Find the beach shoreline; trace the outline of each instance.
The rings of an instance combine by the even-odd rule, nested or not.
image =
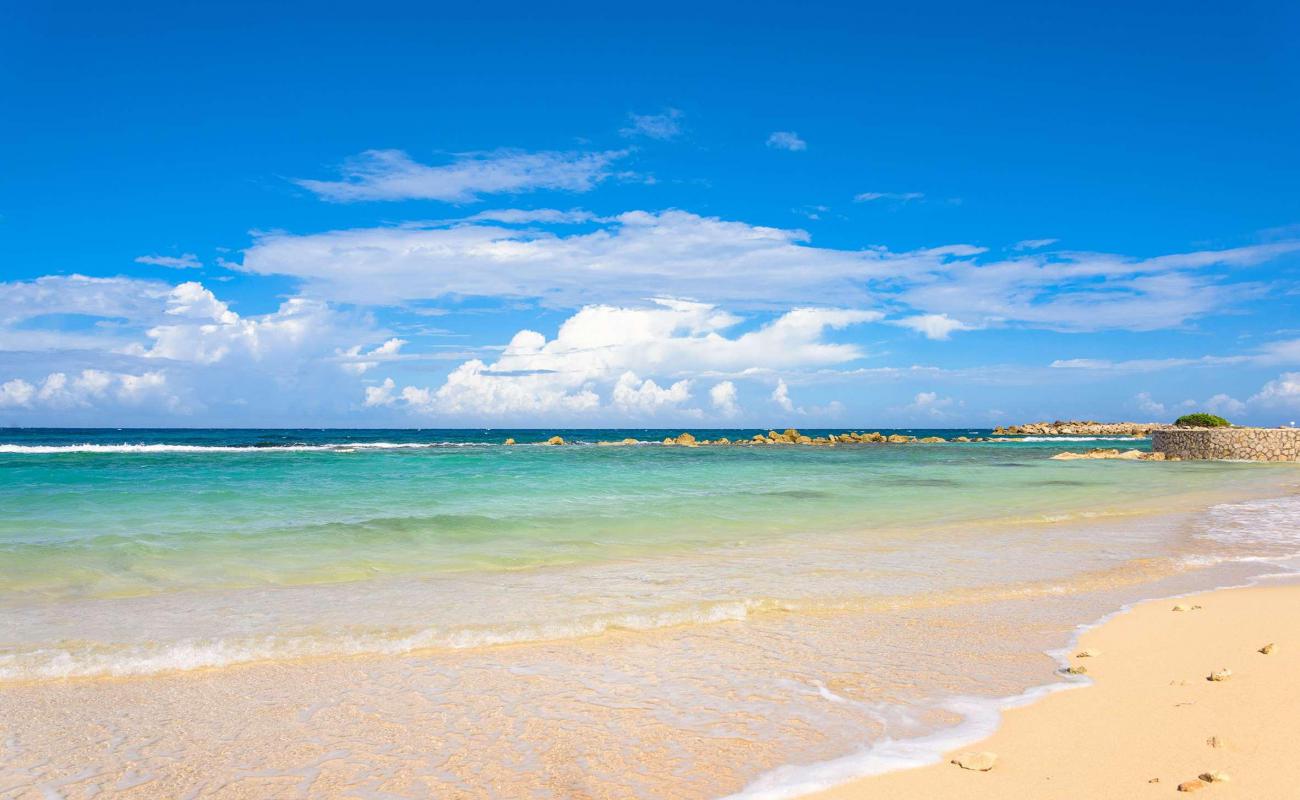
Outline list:
[[[1053,691],[1066,686],[1047,686],[1008,703],[992,735],[955,746],[929,764],[899,768],[798,795],[813,800],[952,797],[971,798],[1154,797],[1200,791],[1216,797],[1284,797],[1300,792],[1300,767],[1289,755],[1289,743],[1300,737],[1300,718],[1287,710],[1300,707],[1300,689],[1290,678],[1300,666],[1295,635],[1300,629],[1300,583],[1289,578],[1183,596],[1142,601],[1086,628],[1064,655],[1068,666],[1086,670],[1087,681],[1074,684],[1078,691]],[[988,752],[996,756],[991,770],[966,769],[952,762]],[[756,787],[742,797],[779,796]]]
[[[919,764],[995,732],[1006,708],[1088,679],[1057,674],[1056,652],[1090,623],[1140,600],[1248,583],[1296,556],[1294,522],[1300,509],[1292,471],[1270,465],[1061,463],[1057,441],[942,448],[746,449],[427,446],[416,438],[459,443],[456,432],[359,434],[257,434],[286,447],[259,447],[244,433],[182,442],[168,434],[127,445],[112,433],[88,443],[29,441],[0,457],[12,474],[4,603],[13,621],[0,653],[0,784],[18,797],[331,797],[382,791],[396,796],[711,797],[792,797],[864,775]],[[773,794],[752,791],[771,773],[782,773]]]

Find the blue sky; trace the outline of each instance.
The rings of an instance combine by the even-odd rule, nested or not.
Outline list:
[[[618,9],[602,4],[457,6],[372,2],[364,4],[37,4],[7,9],[0,30],[0,91],[6,110],[0,178],[0,425],[400,425],[404,426],[975,425],[1061,417],[1169,419],[1189,409],[1218,411],[1236,420],[1272,424],[1300,418],[1300,60],[1294,47],[1300,16],[1282,3],[1188,4],[1001,5],[673,4]]]

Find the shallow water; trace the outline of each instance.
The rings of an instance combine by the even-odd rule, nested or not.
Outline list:
[[[824,763],[889,740],[921,738],[961,722],[970,707],[1056,680],[1047,650],[1064,644],[1074,627],[1141,597],[1247,580],[1300,553],[1294,465],[1050,461],[1054,452],[1098,446],[1094,440],[820,448],[502,447],[505,436],[535,442],[552,433],[510,431],[8,432],[0,433],[0,695],[0,796],[713,797],[742,789],[785,765]],[[567,440],[662,439],[664,431],[570,431]],[[776,777],[797,784],[798,769]]]

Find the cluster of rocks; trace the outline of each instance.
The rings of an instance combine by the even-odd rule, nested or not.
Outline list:
[[[715,440],[699,439],[689,433],[683,433],[676,437],[666,437],[661,444],[669,446],[708,446],[729,445],[736,446],[783,445],[833,446],[847,444],[890,443],[894,444],[913,443],[941,443],[949,440],[935,436],[920,438],[908,435],[894,434],[887,435],[877,432],[866,433],[850,432],[813,437],[801,433],[796,429],[790,428],[781,433],[771,429],[767,434],[756,434],[749,438],[732,440],[723,436]]]
[[[950,440],[939,436],[917,437],[912,435],[850,432],[812,437],[792,428],[780,433],[772,429],[765,434],[756,434],[749,438],[732,440],[724,436],[714,440],[700,439],[688,432],[684,432],[675,437],[665,437],[659,444],[666,446],[698,447],[703,446],[742,446],[787,445],[828,446],[880,443],[884,444],[937,443],[954,442],[963,443],[993,441],[985,437],[958,436]],[[617,441],[598,441],[597,446],[625,446],[650,444],[633,438],[627,438]],[[561,436],[553,436],[539,444],[554,446],[568,444]],[[505,445],[516,445],[516,440],[510,438],[505,440]]]
[[[1181,428],[1157,430],[1152,435],[1152,446],[1155,451],[1162,453],[1169,459],[1200,460],[1243,460],[1277,462],[1300,462],[1300,428]]]
[[[1183,459],[1177,456],[1167,457],[1165,453],[1159,452],[1146,452],[1133,449],[1122,451],[1115,449],[1094,448],[1086,452],[1062,452],[1051,457],[1052,460],[1076,460],[1105,459],[1156,461],[1178,461]]]
[[[1159,423],[1145,423],[1127,422],[1107,423],[1077,420],[1063,421],[1058,420],[1051,422],[1037,422],[1020,425],[1000,426],[994,429],[994,434],[1001,435],[1045,436],[1128,436],[1143,437],[1150,436],[1153,431],[1169,427]]]

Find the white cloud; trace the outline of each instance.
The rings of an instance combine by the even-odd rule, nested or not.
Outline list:
[[[1258,393],[1250,398],[1249,403],[1270,407],[1280,407],[1290,409],[1300,409],[1300,372],[1288,372],[1281,374],[1278,378],[1266,383]]]
[[[591,212],[580,209],[571,209],[567,211],[554,209],[497,209],[482,211],[453,222],[499,222],[509,224],[526,224],[533,223],[556,224],[576,224],[595,221],[604,221]]]
[[[549,232],[470,224],[429,228],[373,228],[300,236],[277,234],[260,237],[244,256],[244,270],[260,274],[292,275],[305,279],[311,293],[348,302],[397,303],[412,299],[460,295],[515,298],[541,298],[548,304],[572,307],[590,301],[629,302],[658,294],[668,284],[677,293],[704,301],[748,300],[787,305],[795,303],[866,300],[863,280],[875,272],[884,272],[889,256],[878,251],[844,251],[807,247],[807,232],[755,226],[676,211],[656,213],[628,211],[594,231],[562,236]],[[914,256],[936,265],[945,256],[922,253]]]
[[[145,255],[133,259],[137,263],[159,266],[176,269],[190,269],[202,267],[202,263],[194,253],[186,253],[179,257],[155,255]]]
[[[621,376],[613,387],[611,398],[612,405],[623,412],[635,415],[652,415],[664,408],[674,408],[690,399],[691,380],[680,380],[665,388],[660,387],[656,382],[650,379],[641,380],[635,373],[628,371]]]
[[[166,394],[166,380],[162,372],[147,372],[142,374],[112,373],[103,370],[87,369],[70,379],[64,372],[49,373],[37,386],[21,378],[11,379],[0,386],[0,408],[15,407],[59,410],[77,407],[87,407],[104,400],[115,400],[122,403],[135,404],[153,398],[162,398],[169,403],[175,399]]]
[[[394,393],[396,389],[396,382],[391,378],[386,378],[380,385],[366,387],[364,405],[368,407],[387,406],[392,405],[395,401]]]
[[[710,388],[710,399],[713,406],[723,417],[736,417],[740,412],[738,401],[738,391],[733,381],[722,381]]]
[[[766,141],[766,145],[770,148],[781,149],[791,151],[803,151],[807,149],[807,143],[802,139],[794,131],[776,131],[771,134]]]
[[[857,346],[823,341],[825,331],[879,319],[877,312],[804,308],[792,310],[759,328],[730,338],[724,333],[744,320],[708,304],[660,298],[653,307],[586,306],[563,323],[552,341],[536,331],[520,330],[492,365],[476,358],[459,365],[437,389],[406,387],[400,392],[386,383],[367,391],[368,405],[389,405],[401,400],[415,411],[484,418],[548,413],[577,414],[602,409],[601,391],[608,387],[613,408],[643,411],[677,405],[689,399],[690,379],[701,374],[742,375],[764,370],[824,366],[851,361],[864,355]]]
[[[138,375],[125,374],[120,376],[121,385],[118,395],[124,402],[140,403],[150,396],[161,392],[165,389],[167,382],[165,374],[159,370]]]
[[[1167,413],[1165,405],[1154,400],[1148,392],[1141,392],[1134,398],[1139,412],[1157,417],[1163,416]]]
[[[854,202],[869,202],[879,200],[888,200],[904,202],[923,199],[926,195],[921,192],[916,192],[865,192],[855,195]]]
[[[785,411],[790,412],[794,412],[794,405],[792,400],[789,395],[789,389],[784,379],[778,379],[778,382],[771,395],[772,401]]]
[[[2,362],[0,403],[29,419],[67,424],[72,420],[108,424],[136,423],[163,424],[170,416],[202,412],[238,414],[237,418],[266,424],[270,412],[281,411],[286,422],[325,408],[347,409],[352,406],[361,367],[400,359],[403,340],[375,328],[366,313],[341,311],[318,299],[291,297],[272,313],[242,316],[198,281],[175,284],[122,278],[104,279],[69,276],[0,284],[0,349],[9,355]],[[68,329],[63,318],[69,315],[84,317]]]
[[[27,381],[20,379],[11,379],[0,385],[0,408],[18,406],[29,406],[36,393],[35,387]]]
[[[942,418],[947,416],[947,409],[954,405],[954,399],[940,396],[935,392],[920,392],[915,395],[912,403],[905,407],[905,410],[913,414],[931,418]]]
[[[1213,413],[1221,415],[1229,416],[1242,414],[1246,412],[1247,408],[1245,403],[1226,394],[1221,393],[1215,395],[1205,402],[1205,406],[1207,410]]]
[[[274,313],[248,318],[241,317],[199,283],[189,282],[175,287],[167,299],[166,313],[177,318],[175,322],[154,326],[147,331],[151,346],[135,344],[125,349],[125,353],[151,359],[165,359],[209,365],[221,362],[232,356],[253,361],[290,361],[302,355],[305,349],[315,349],[337,335],[335,313],[322,301],[297,297],[286,300]]]
[[[381,361],[390,361],[396,358],[404,345],[409,343],[405,340],[394,337],[367,352],[363,352],[363,345],[355,345],[349,348],[335,350],[340,360],[342,369],[354,375],[360,375],[378,366]]]
[[[973,328],[944,314],[925,314],[893,321],[892,323],[903,327],[909,328],[923,334],[928,338],[934,340],[947,340],[952,332],[969,330]]]
[[[767,306],[835,302],[854,305],[888,302],[917,316],[943,315],[969,329],[1013,325],[1064,331],[1151,330],[1172,327],[1259,296],[1265,287],[1236,279],[1232,271],[1300,250],[1300,241],[1281,242],[1217,251],[1198,251],[1138,259],[1115,254],[1076,252],[1028,253],[989,262],[984,248],[960,244],[896,253],[880,248],[845,250],[812,246],[805,231],[756,226],[676,211],[654,213],[635,211],[597,222],[595,229],[569,234],[472,223],[357,229],[301,236],[278,234],[261,236],[244,255],[243,269],[251,273],[295,276],[305,280],[304,293],[350,303],[400,304],[414,300],[462,296],[531,299],[550,306],[572,308],[587,302],[630,302],[654,295],[669,284],[677,294],[705,302]]]
[[[1019,251],[1039,249],[1057,243],[1060,239],[1052,238],[1043,238],[1039,239],[1028,239],[1019,241],[1012,246],[1013,250]]]
[[[527,192],[544,189],[586,192],[610,176],[609,165],[626,155],[627,151],[584,152],[526,151],[503,149],[484,153],[463,153],[454,155],[451,163],[435,166],[418,163],[401,150],[368,150],[344,163],[342,180],[332,181],[301,179],[294,182],[324,199],[337,202],[419,199],[428,199],[452,202],[471,202],[486,194]]]
[[[633,137],[640,136],[658,140],[668,140],[678,137],[682,132],[681,121],[684,115],[679,109],[669,108],[658,114],[648,114],[644,115],[632,113],[628,114],[629,124],[619,131],[624,137]]]
[[[74,274],[67,276],[45,276],[33,280],[0,283],[0,325],[13,325],[47,315],[69,315],[74,314],[113,319],[137,320],[158,318],[161,313],[161,302],[174,288],[165,282],[118,277],[114,278],[98,278]]]

